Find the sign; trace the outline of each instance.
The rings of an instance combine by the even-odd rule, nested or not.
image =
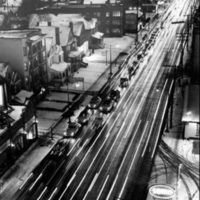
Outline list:
[[[0,85],[0,107],[3,107],[4,105],[4,98],[3,89],[3,85]]]
[[[150,187],[149,192],[152,197],[162,200],[167,200],[172,199],[175,195],[175,189],[170,186],[166,185],[161,185],[161,184],[159,185],[155,185]]]

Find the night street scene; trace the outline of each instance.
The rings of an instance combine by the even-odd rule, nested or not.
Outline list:
[[[200,0],[0,0],[0,200],[199,200],[199,163],[200,149],[199,145],[200,129],[199,109],[200,59]]]

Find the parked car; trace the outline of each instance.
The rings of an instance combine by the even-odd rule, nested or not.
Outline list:
[[[120,79],[120,87],[124,88],[122,87],[128,87],[129,81],[127,77],[123,77],[121,78]]]
[[[79,131],[81,127],[81,124],[77,123],[79,122],[73,121],[75,122],[70,122],[66,131],[65,133],[64,131],[64,137],[74,137]]]
[[[105,99],[101,104],[99,108],[100,112],[107,112],[105,113],[110,112],[111,112],[114,107],[114,101],[110,98],[109,97]]]
[[[85,109],[79,114],[78,119],[78,123],[79,123],[83,125],[88,123],[92,114],[92,111],[88,109]]]
[[[69,143],[70,143],[68,139],[64,138],[63,138],[59,140],[58,141],[53,148],[50,153],[50,156],[55,159],[60,159],[60,157],[64,156],[67,151],[68,151],[69,147]]]
[[[117,90],[112,89],[110,92],[109,96],[111,100],[112,99],[114,102],[118,102],[120,98],[120,92],[121,91]]]
[[[98,107],[100,104],[102,100],[99,96],[93,96],[95,97],[91,97],[93,98],[91,99],[89,104],[88,107],[92,109],[94,109],[98,108]]]

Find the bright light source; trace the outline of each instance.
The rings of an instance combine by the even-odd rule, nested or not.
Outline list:
[[[193,112],[189,111],[185,114],[188,116],[192,114],[191,113]]]

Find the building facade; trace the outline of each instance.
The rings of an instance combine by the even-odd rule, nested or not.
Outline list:
[[[0,62],[8,62],[14,70],[18,73],[21,78],[22,82],[22,88],[29,91],[33,90],[35,92],[40,91],[41,87],[46,87],[48,82],[47,75],[47,71],[46,48],[44,36],[46,35],[41,34],[39,30],[10,30],[8,31],[0,31]]]
[[[56,5],[49,4],[47,1],[46,6],[46,7],[36,9],[36,13],[41,14],[50,13],[58,15],[59,14],[68,14],[73,13],[80,14],[84,15],[86,19],[96,18],[98,22],[98,30],[103,33],[108,37],[119,37],[124,35],[125,15],[125,13],[124,4],[118,1],[105,1],[102,3],[95,3],[95,1],[90,1],[84,2],[82,4],[74,5],[68,5],[64,6],[58,2],[56,2]]]
[[[26,105],[8,105],[7,98],[5,98],[0,100],[0,155],[0,176],[23,154],[38,137],[37,127],[36,112],[34,103],[32,99],[27,100]],[[1,86],[5,84],[4,79],[0,78],[0,97],[7,97],[6,88]]]

